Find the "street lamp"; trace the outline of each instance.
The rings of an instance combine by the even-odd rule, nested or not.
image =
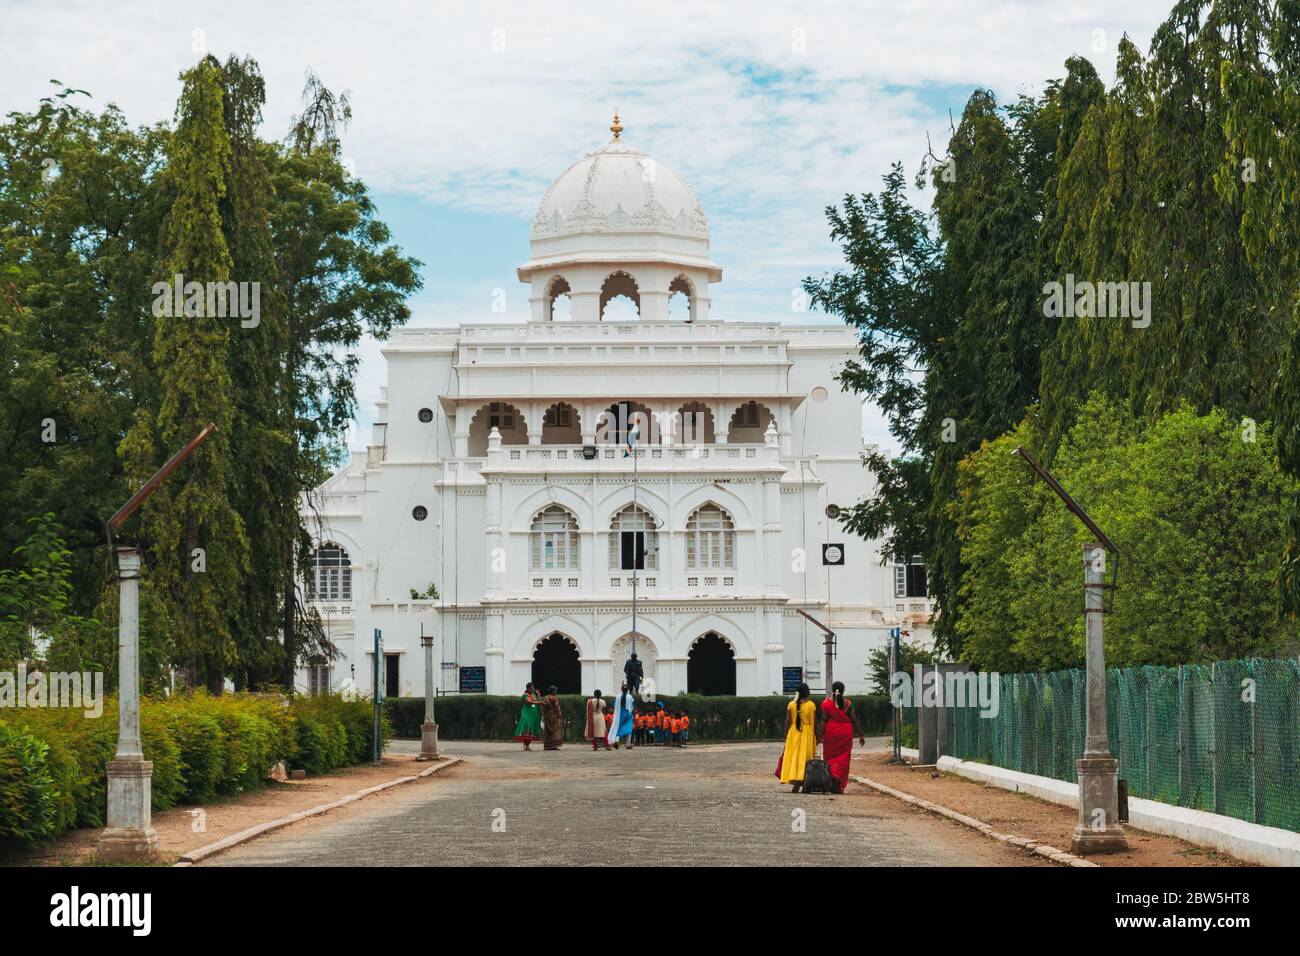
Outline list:
[[[1084,756],[1076,761],[1079,792],[1079,818],[1072,840],[1072,851],[1080,855],[1126,850],[1127,844],[1118,814],[1118,762],[1109,751],[1103,633],[1105,557],[1108,551],[1115,555],[1118,565],[1119,549],[1065,490],[1056,479],[1020,446],[1012,454],[1018,453],[1048,485],[1067,507],[1101,542],[1083,543],[1086,653],[1086,731]]]
[[[144,759],[140,731],[139,662],[139,580],[141,564],[140,550],[131,546],[113,548],[112,531],[122,526],[164,480],[180,466],[217,428],[210,423],[159,469],[105,524],[110,554],[116,552],[119,581],[119,732],[115,758],[107,763],[106,827],[100,835],[98,854],[107,861],[147,860],[157,855],[158,836],[151,824],[152,762]]]

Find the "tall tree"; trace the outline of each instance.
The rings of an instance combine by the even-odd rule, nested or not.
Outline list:
[[[284,651],[277,636],[286,578],[286,542],[294,541],[299,529],[291,422],[281,376],[289,345],[283,293],[279,280],[269,211],[274,200],[269,165],[275,148],[258,140],[266,87],[255,60],[230,56],[221,68],[225,130],[231,144],[226,191],[221,203],[222,225],[231,256],[231,275],[238,280],[258,284],[258,322],[232,325],[228,365],[234,402],[230,451],[240,466],[231,476],[231,502],[242,519],[257,572],[245,580],[241,600],[231,609],[230,624],[236,651],[233,673],[237,690],[279,681]]]
[[[1232,26],[1227,38],[1232,55],[1222,66],[1226,147],[1214,182],[1224,201],[1241,204],[1240,238],[1260,295],[1259,306],[1269,326],[1278,329],[1276,357],[1276,374],[1268,381],[1270,413],[1276,427],[1278,454],[1287,473],[1300,476],[1300,141],[1295,132],[1300,129],[1300,1],[1284,0],[1272,4],[1239,0],[1228,5]],[[1293,616],[1300,614],[1300,498],[1292,503],[1288,534],[1279,577],[1284,609]]]
[[[814,305],[858,328],[861,360],[847,365],[840,379],[844,386],[869,395],[882,407],[905,455],[894,463],[878,457],[867,463],[877,477],[878,493],[845,513],[847,528],[870,537],[886,535],[884,558],[899,558],[921,551],[926,557],[929,590],[936,603],[935,636],[940,648],[956,654],[960,643],[958,594],[964,567],[954,516],[958,462],[984,441],[1014,427],[1037,397],[1040,352],[1049,332],[1039,308],[1043,236],[1054,236],[1062,226],[1043,213],[1043,205],[1075,140],[1072,133],[1101,89],[1091,65],[1078,58],[1070,60],[1065,81],[1049,83],[1042,97],[1024,97],[1004,111],[988,91],[973,93],[949,142],[947,157],[922,170],[934,185],[933,226],[906,201],[901,167],[894,165],[879,196],[846,197],[842,209],[827,209],[832,238],[840,242],[849,269],[804,283]]]
[[[287,348],[283,358],[281,387],[294,453],[292,495],[295,513],[302,496],[309,497],[344,451],[344,440],[356,408],[355,379],[359,361],[357,348],[365,334],[382,340],[411,316],[404,298],[419,288],[418,261],[401,255],[361,181],[349,175],[341,160],[340,132],[351,116],[346,96],[336,96],[309,71],[301,115],[296,118],[285,148],[276,152],[271,164],[275,201],[270,211],[280,285],[286,316]],[[312,538],[305,524],[300,524],[296,538],[284,540],[282,631],[284,649],[282,684],[291,690],[296,667],[316,657],[330,655],[331,649],[293,573],[310,562]]]
[[[229,363],[231,318],[211,315],[205,286],[230,280],[231,257],[222,227],[221,205],[226,195],[231,149],[224,117],[222,72],[208,57],[184,74],[175,132],[168,146],[167,176],[174,195],[163,230],[158,280],[170,286],[180,274],[185,284],[180,310],[163,304],[155,325],[152,357],[159,374],[160,402],[156,413],[142,408],[121,450],[137,483],[211,421],[219,431],[149,498],[141,511],[150,559],[149,574],[171,608],[178,649],[191,687],[202,679],[214,693],[222,690],[225,672],[234,659],[229,610],[237,605],[249,564],[243,523],[232,505],[231,433],[234,420]]]

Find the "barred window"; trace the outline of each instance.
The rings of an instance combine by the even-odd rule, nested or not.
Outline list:
[[[533,570],[559,570],[576,571],[579,567],[578,525],[572,514],[560,506],[554,505],[542,511],[534,518],[531,529],[531,566]]]
[[[926,569],[921,555],[913,555],[908,563],[899,561],[894,564],[895,585],[895,598],[922,598],[927,596],[927,590]]]
[[[734,524],[730,515],[716,505],[708,504],[696,510],[690,517],[686,526],[686,548],[687,568],[694,569],[734,568]]]
[[[734,417],[735,424],[737,428],[753,428],[760,427],[758,404],[754,401],[750,401],[740,406],[737,410]]]
[[[308,593],[309,599],[323,601],[351,601],[351,569],[349,555],[345,550],[335,544],[326,544],[317,548],[313,555],[312,566],[307,577]]]
[[[644,554],[640,569],[657,570],[657,558],[658,546],[656,525],[652,516],[642,509],[629,505],[614,515],[611,525],[609,548],[609,567],[613,570],[633,570],[636,544],[638,539]],[[629,544],[625,545],[624,540],[634,535]]]
[[[309,685],[309,695],[314,696],[321,696],[331,693],[331,667],[329,663],[316,662],[308,665]]]

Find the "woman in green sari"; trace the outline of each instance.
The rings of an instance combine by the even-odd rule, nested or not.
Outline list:
[[[514,739],[522,742],[526,751],[530,749],[531,742],[541,739],[542,730],[540,709],[541,698],[530,681],[526,686],[525,691],[521,698],[522,707],[519,719],[515,731]]]

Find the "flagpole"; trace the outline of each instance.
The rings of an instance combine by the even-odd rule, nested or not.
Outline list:
[[[637,567],[640,557],[640,550],[637,546],[636,532],[634,527],[633,534],[632,602],[632,642],[631,651],[634,656],[636,652],[637,620],[636,611],[638,578]],[[633,494],[634,516],[639,516],[638,495],[638,458],[636,440],[639,436],[637,432],[632,432],[633,437],[631,450],[633,459]]]

